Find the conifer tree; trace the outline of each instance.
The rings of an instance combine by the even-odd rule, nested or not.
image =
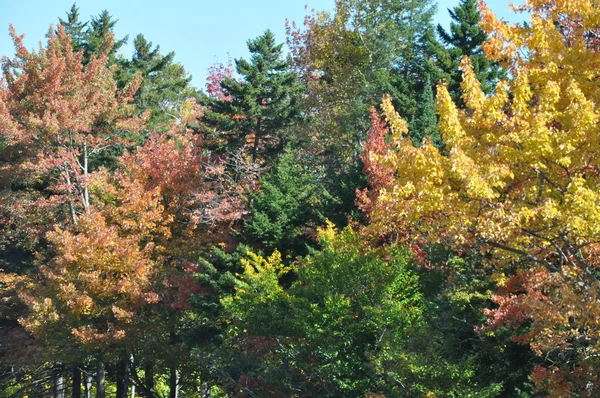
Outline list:
[[[468,56],[471,60],[475,74],[480,82],[485,93],[490,93],[497,81],[506,75],[497,62],[485,58],[482,46],[488,36],[479,25],[481,14],[477,7],[477,0],[461,0],[459,5],[452,10],[448,10],[453,21],[450,25],[450,32],[446,31],[441,25],[437,25],[437,32],[442,43],[438,42],[430,36],[429,41],[434,57],[432,68],[437,79],[445,79],[449,90],[454,100],[460,101],[460,83],[462,79],[462,74],[459,67],[460,61],[463,56]]]
[[[191,77],[181,64],[174,62],[175,52],[170,52],[165,55],[160,54],[160,46],[154,46],[141,33],[134,38],[134,52],[131,59],[123,62],[121,76],[124,81],[132,80],[136,74],[140,74],[142,78],[141,86],[134,96],[134,101],[140,113],[149,109],[151,113],[149,127],[156,129],[165,128],[170,121],[181,119],[181,109],[186,102],[197,97],[196,91],[191,84]]]
[[[92,16],[91,20],[87,22],[81,22],[79,14],[79,7],[74,3],[69,11],[65,20],[59,17],[59,23],[64,27],[67,34],[71,36],[73,48],[75,52],[82,50],[84,55],[83,59],[85,64],[89,62],[93,55],[98,55],[105,50],[104,46],[108,41],[109,36],[111,37],[110,42],[114,44],[109,53],[109,61],[113,64],[117,62],[117,54],[119,49],[128,42],[128,35],[121,39],[116,39],[114,33],[114,28],[118,20],[114,20],[107,10],[102,11],[97,17]],[[118,75],[117,80],[122,80]],[[119,85],[123,87],[124,83]]]
[[[66,33],[71,36],[72,40],[73,49],[76,51],[83,50],[86,33],[86,28],[89,22],[85,22],[80,21],[79,16],[79,7],[74,3],[71,8],[69,12],[67,12],[67,16],[66,21],[59,17],[59,22],[64,28]]]
[[[437,120],[435,108],[435,99],[430,78],[428,77],[424,86],[419,105],[420,105],[420,114],[417,115],[411,124],[411,128],[410,135],[415,146],[420,147],[425,137],[430,137],[434,145],[440,149],[443,145],[443,141],[441,136],[437,129]]]
[[[281,151],[288,140],[286,130],[299,115],[297,99],[301,87],[296,73],[292,71],[282,57],[282,44],[276,44],[274,34],[269,29],[262,35],[247,43],[251,56],[250,60],[235,59],[236,70],[241,79],[226,77],[221,83],[225,96],[221,98],[210,98],[208,102],[212,109],[207,114],[206,121],[208,125],[228,135],[228,145],[233,148],[242,146],[246,142],[250,145],[252,158],[256,161],[259,156],[267,156]]]
[[[251,194],[250,217],[245,224],[245,231],[250,243],[258,243],[261,249],[267,249],[268,252],[276,249],[293,259],[298,255],[305,255],[308,242],[307,235],[315,235],[316,228],[325,223],[325,218],[322,213],[328,201],[331,197],[319,182],[318,177],[312,170],[301,163],[298,159],[301,154],[287,147],[276,164],[266,176],[260,180],[261,192]]]
[[[114,20],[107,10],[103,10],[97,17],[92,16],[89,27],[85,35],[85,38],[83,46],[84,52],[84,58],[87,62],[93,54],[97,54],[101,51],[106,40],[109,34],[114,35],[114,27],[119,20]],[[123,38],[118,40],[115,38],[114,43],[109,53],[109,59],[112,63],[116,63],[116,55],[118,51],[123,45],[127,43],[128,35]]]

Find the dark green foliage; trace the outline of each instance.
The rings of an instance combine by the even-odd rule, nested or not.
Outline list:
[[[97,54],[106,46],[106,41],[109,34],[114,35],[113,30],[118,20],[114,20],[107,10],[104,10],[97,16],[91,18],[88,29],[85,35],[82,47],[84,51],[84,60],[88,62],[92,55]],[[109,58],[111,63],[115,63],[117,59],[117,53],[122,46],[127,43],[128,36],[121,39],[114,38],[114,43],[109,52]]]
[[[239,78],[225,77],[221,84],[225,98],[206,98],[210,108],[206,116],[206,123],[218,131],[227,135],[227,145],[230,151],[243,147],[247,142],[254,161],[260,155],[268,158],[281,151],[289,140],[287,129],[297,121],[299,114],[297,99],[301,89],[296,73],[290,70],[282,55],[282,44],[276,44],[274,34],[268,29],[264,34],[253,40],[247,42],[251,56],[250,61],[239,59],[235,60],[236,68]]]
[[[129,83],[137,73],[142,76],[142,82],[134,97],[134,102],[140,112],[148,110],[152,113],[149,120],[149,128],[154,129],[165,128],[169,122],[181,119],[182,108],[186,101],[194,100],[199,96],[191,84],[191,77],[187,73],[182,65],[174,62],[174,51],[162,56],[159,46],[152,48],[152,42],[148,42],[142,34],[138,34],[134,40],[134,51],[131,60],[123,61],[121,67],[120,76],[122,81]]]
[[[202,271],[196,274],[197,279],[201,287],[201,291],[191,297],[192,310],[183,321],[184,327],[182,338],[186,345],[191,348],[192,354],[196,359],[198,376],[203,384],[207,382],[218,384],[217,380],[223,377],[222,371],[219,364],[231,362],[224,358],[228,356],[226,351],[223,347],[224,332],[228,326],[227,319],[223,314],[222,299],[234,293],[236,279],[235,275],[243,271],[241,260],[246,258],[249,250],[247,246],[240,244],[232,251],[228,252],[218,247],[213,247],[210,253],[203,255],[198,262]]]
[[[441,135],[437,130],[437,118],[435,108],[435,100],[430,78],[427,78],[422,94],[420,102],[420,114],[417,115],[411,124],[409,132],[415,146],[420,147],[425,137],[429,137],[437,148],[443,148],[443,141]]]
[[[79,17],[79,7],[74,3],[69,11],[65,20],[59,17],[59,22],[65,29],[66,33],[72,37],[73,47],[75,51],[83,51],[84,63],[88,63],[93,55],[99,54],[103,49],[107,49],[107,40],[110,34],[112,37],[113,44],[109,51],[109,58],[111,63],[117,63],[117,55],[120,48],[127,43],[128,36],[118,39],[114,37],[114,28],[118,20],[114,20],[107,10],[102,11],[98,16],[92,16],[90,21],[86,22],[82,22]]]
[[[79,18],[79,6],[78,8],[75,2],[68,13],[67,11],[67,19],[65,20],[59,18],[59,22],[65,29],[66,33],[72,37],[73,47],[75,51],[83,50],[86,33],[86,28],[88,24],[87,22],[81,22]]]
[[[325,188],[330,194],[332,198],[324,212],[325,217],[339,227],[343,227],[347,225],[349,221],[357,221],[362,220],[363,215],[359,210],[356,204],[356,191],[364,189],[367,185],[367,179],[364,173],[364,167],[362,161],[359,159],[340,170],[340,168],[335,168],[334,163],[335,155],[325,157],[325,170],[320,180]],[[328,163],[326,159],[332,159],[332,164]]]
[[[475,251],[456,256],[438,245],[427,248],[429,267],[420,267],[419,282],[426,307],[424,314],[425,323],[411,332],[408,343],[399,349],[404,353],[403,361],[386,364],[410,385],[413,391],[421,393],[430,392],[449,397],[492,397],[517,396],[528,397],[527,391],[531,392],[528,377],[532,356],[528,349],[512,341],[508,333],[504,335],[486,336],[476,332],[475,328],[485,322],[484,309],[490,305],[490,292],[496,288],[490,281],[490,269],[486,265],[488,260]]]
[[[396,16],[393,20],[399,31],[401,39],[395,61],[393,79],[391,84],[395,89],[389,92],[394,100],[394,104],[402,117],[411,121],[423,112],[421,100],[422,94],[426,89],[429,72],[427,68],[427,61],[431,55],[430,45],[427,39],[431,34],[433,30],[432,20],[437,7],[428,0],[407,0],[404,5],[393,1],[391,6]]]
[[[489,93],[493,90],[496,82],[506,76],[505,71],[495,62],[488,61],[484,56],[482,44],[488,37],[479,25],[481,15],[478,9],[476,0],[461,0],[458,6],[452,10],[448,10],[452,19],[449,32],[445,31],[441,25],[437,25],[437,32],[441,40],[442,45],[430,36],[429,40],[434,56],[432,68],[437,79],[443,79],[447,82],[449,90],[455,101],[462,103],[460,96],[460,83],[462,79],[462,74],[458,67],[463,56],[467,56],[471,59],[474,71],[478,79],[482,84],[484,92]]]
[[[208,344],[218,344],[220,334],[225,326],[222,317],[222,307],[220,299],[233,293],[235,285],[235,274],[242,272],[241,261],[250,249],[241,243],[232,252],[227,252],[215,246],[210,253],[198,260],[202,270],[196,276],[202,288],[202,292],[192,297],[192,304],[196,315],[192,321],[189,329],[186,333],[186,340],[193,346],[204,346]]]
[[[250,217],[245,223],[245,235],[247,240],[271,251],[277,249],[290,258],[305,254],[307,246],[315,236],[317,227],[324,224],[325,218],[322,212],[327,206],[331,198],[327,191],[321,186],[314,171],[300,160],[302,153],[288,148],[282,154],[273,168],[265,177],[260,180],[261,191],[250,195]]]

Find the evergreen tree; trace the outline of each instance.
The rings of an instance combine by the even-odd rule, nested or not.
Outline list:
[[[152,42],[148,42],[142,34],[138,34],[134,40],[134,51],[131,60],[123,62],[121,76],[123,80],[130,81],[136,74],[140,74],[143,79],[139,89],[133,97],[139,111],[151,110],[151,116],[149,122],[150,127],[156,129],[166,125],[169,121],[179,117],[183,104],[191,98],[196,98],[197,94],[191,83],[191,78],[181,64],[173,62],[175,53],[171,52],[165,55],[161,55],[159,46],[152,47]]]
[[[268,252],[277,249],[292,258],[305,254],[308,242],[307,235],[314,235],[317,227],[325,223],[325,218],[322,213],[330,197],[323,187],[319,183],[316,174],[298,161],[299,153],[291,151],[288,147],[279,158],[275,167],[260,181],[261,191],[251,195],[251,217],[245,223],[245,234],[251,243],[257,243]]]
[[[453,99],[462,103],[460,99],[460,83],[462,79],[462,74],[458,67],[463,56],[469,56],[476,75],[485,93],[490,93],[493,89],[496,82],[505,76],[505,72],[501,68],[497,62],[488,60],[484,57],[482,45],[488,37],[479,25],[481,14],[478,9],[476,0],[461,0],[459,5],[452,10],[448,10],[452,20],[449,32],[445,31],[442,26],[438,24],[437,31],[442,43],[437,42],[431,34],[429,40],[434,56],[433,71],[437,78],[446,80]]]
[[[251,56],[250,60],[235,59],[236,70],[241,79],[226,77],[221,83],[226,98],[213,98],[207,99],[211,109],[207,114],[205,121],[210,126],[221,132],[227,133],[229,149],[242,146],[248,141],[253,159],[256,161],[259,155],[268,156],[281,151],[288,140],[286,130],[299,116],[297,98],[301,89],[297,74],[291,70],[282,57],[282,44],[276,44],[274,34],[268,29],[264,34],[253,40],[247,42]]]
[[[92,16],[89,27],[85,35],[85,38],[83,46],[84,52],[84,59],[87,63],[93,54],[98,54],[103,47],[109,34],[114,34],[113,30],[118,20],[114,20],[107,10],[103,10],[97,17]],[[128,35],[121,39],[114,39],[114,44],[109,53],[109,58],[112,64],[117,61],[116,56],[117,52],[123,45],[127,43]]]
[[[83,49],[86,35],[86,28],[88,24],[87,22],[84,23],[80,21],[79,16],[79,6],[78,8],[75,2],[68,13],[67,11],[67,16],[66,21],[59,17],[59,23],[64,27],[67,34],[71,36],[74,50],[78,51]]]
[[[65,20],[59,17],[59,23],[65,28],[65,32],[72,37],[73,48],[76,52],[82,50],[84,55],[84,64],[88,63],[93,55],[97,55],[102,52],[109,34],[114,35],[114,28],[118,20],[114,20],[107,10],[102,11],[97,17],[92,16],[91,21],[86,22],[82,22],[79,17],[79,7],[74,3],[69,11]],[[110,63],[118,63],[117,54],[120,48],[127,43],[128,35],[120,39],[113,38],[114,43],[110,49],[109,56]],[[124,86],[121,76],[116,76],[121,88]]]
[[[390,17],[392,24],[398,32],[397,34],[401,39],[398,44],[391,82],[392,90],[387,91],[392,97],[401,115],[410,121],[425,111],[422,105],[422,99],[428,84],[429,72],[427,68],[427,61],[431,56],[431,50],[428,39],[432,34],[434,29],[432,21],[437,7],[429,0],[406,0],[402,2],[393,2],[388,6],[393,13]]]
[[[412,121],[410,131],[410,135],[415,146],[420,147],[425,137],[430,137],[434,145],[440,149],[443,145],[443,141],[441,136],[437,129],[437,120],[435,108],[435,99],[431,80],[428,76],[419,102],[420,112]]]

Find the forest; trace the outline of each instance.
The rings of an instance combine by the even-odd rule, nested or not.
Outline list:
[[[38,49],[25,48],[22,33],[10,28],[15,54],[2,54],[0,88],[0,397],[31,398],[422,397],[599,397],[600,393],[600,111],[600,10],[597,0],[528,0],[513,9],[529,22],[509,23],[498,18],[482,1],[462,0],[450,11],[450,28],[434,25],[434,0],[336,0],[332,12],[310,11],[301,23],[286,22],[286,37],[276,37],[270,29],[246,42],[250,56],[212,66],[205,87],[195,88],[185,67],[140,34],[133,39],[133,55],[122,54],[127,38],[113,35],[117,17],[104,10],[86,19],[75,4],[54,22]]]

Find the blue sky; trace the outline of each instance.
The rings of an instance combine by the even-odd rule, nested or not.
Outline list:
[[[143,33],[147,40],[159,45],[163,53],[175,51],[176,61],[181,63],[192,76],[194,85],[203,89],[208,67],[216,62],[226,62],[229,56],[236,58],[247,56],[246,41],[259,35],[269,28],[274,31],[279,42],[285,41],[285,18],[301,23],[307,12],[305,5],[310,9],[332,11],[334,6],[334,0],[178,0],[165,1],[139,0],[80,0],[76,2],[80,10],[80,18],[85,21],[92,15],[97,15],[105,8],[118,21],[115,31],[118,38],[129,35],[131,42],[138,33]],[[0,0],[0,56],[11,56],[15,53],[7,30],[11,22],[19,34],[26,34],[25,44],[29,48],[37,47],[39,40],[43,41],[50,25],[58,23],[58,17],[65,18],[74,0]],[[459,0],[441,0],[438,4],[437,22],[447,27],[449,21],[447,9],[455,7]],[[513,21],[515,17],[508,7],[509,0],[489,0],[490,7],[502,17]],[[131,45],[124,49],[125,56],[131,56]],[[522,2],[514,0],[518,5]]]

